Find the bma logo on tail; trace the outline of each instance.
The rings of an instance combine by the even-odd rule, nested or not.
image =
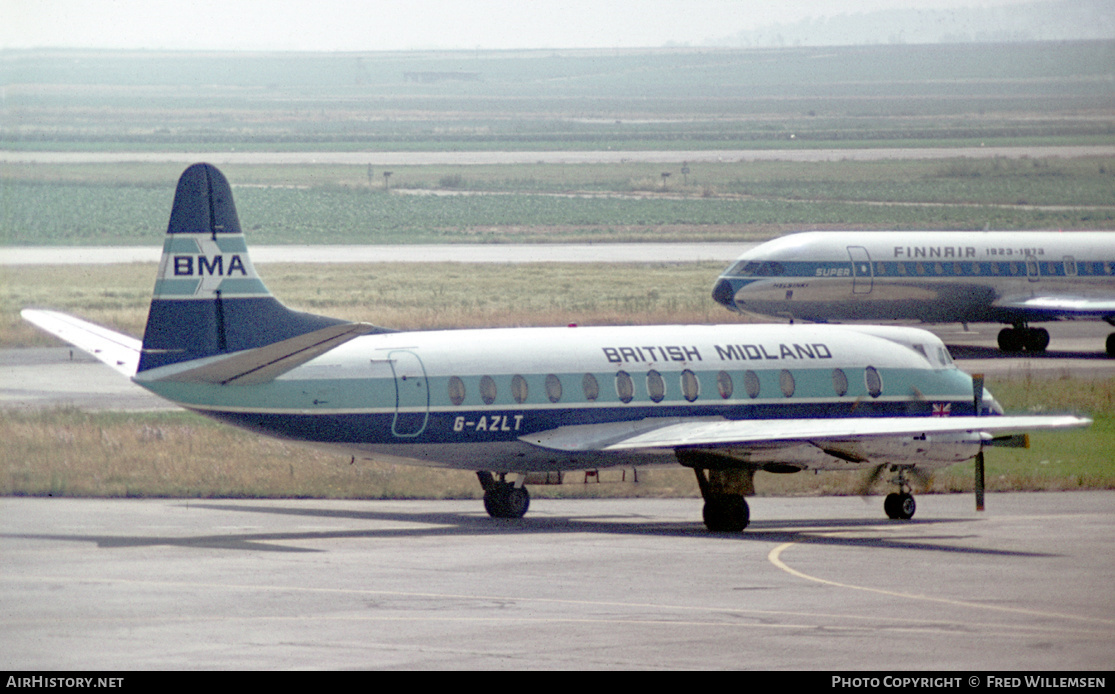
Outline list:
[[[239,254],[231,256],[226,273],[223,255],[210,256],[200,255],[174,255],[173,260],[173,272],[175,277],[209,276],[232,276],[237,273],[241,276],[248,277],[248,272]]]
[[[252,264],[242,235],[216,236],[209,234],[178,234],[171,235],[166,242],[158,280],[156,284],[156,297],[171,299],[213,299],[219,293],[223,298],[265,296],[269,293],[259,279]]]

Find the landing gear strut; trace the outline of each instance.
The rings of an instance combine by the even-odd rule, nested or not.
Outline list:
[[[713,453],[689,449],[677,449],[675,454],[680,464],[693,469],[704,500],[703,519],[707,528],[715,532],[740,532],[749,525],[750,511],[744,495],[754,495],[754,468],[740,468],[738,461]]]
[[[908,520],[912,518],[916,510],[916,503],[910,490],[911,488],[906,478],[907,472],[907,467],[898,467],[896,471],[896,477],[891,481],[899,486],[899,492],[889,494],[884,501],[884,509],[888,518],[895,520]]]
[[[513,519],[522,518],[529,509],[530,497],[526,487],[512,482],[506,482],[504,474],[500,474],[498,482],[489,471],[478,471],[477,476],[484,490],[484,506],[489,515],[494,518]]]
[[[1034,352],[1044,352],[1048,346],[1050,339],[1048,331],[1043,328],[1030,328],[1023,324],[1018,324],[1011,328],[1003,328],[998,335],[998,345],[1003,352],[1017,352],[1021,351]]]

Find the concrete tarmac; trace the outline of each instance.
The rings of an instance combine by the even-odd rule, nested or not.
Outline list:
[[[8,670],[313,669],[750,669],[871,670],[898,675],[924,669],[949,671],[965,678],[986,671],[1109,670],[1115,656],[1115,600],[1112,593],[1115,492],[989,494],[986,512],[978,514],[967,495],[922,495],[914,521],[885,521],[879,498],[752,498],[752,526],[743,534],[711,534],[700,525],[700,500],[535,500],[528,517],[514,522],[489,519],[478,501],[182,500],[0,498],[0,662]]]

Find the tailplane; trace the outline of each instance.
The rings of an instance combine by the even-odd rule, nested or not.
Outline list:
[[[250,259],[227,178],[209,163],[190,166],[179,179],[144,336],[137,371],[141,372],[167,365],[267,346],[335,326],[348,325],[348,321],[293,311],[274,298],[257,275]]]

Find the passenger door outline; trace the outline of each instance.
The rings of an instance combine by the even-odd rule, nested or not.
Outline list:
[[[430,399],[428,380],[423,363],[416,353],[402,350],[389,352],[388,357],[394,376],[396,391],[396,409],[392,426],[392,435],[402,438],[416,437],[424,431],[428,423]]]
[[[872,264],[868,250],[861,246],[848,246],[847,250],[850,258],[853,278],[853,294],[869,294],[873,287],[874,273]]]

